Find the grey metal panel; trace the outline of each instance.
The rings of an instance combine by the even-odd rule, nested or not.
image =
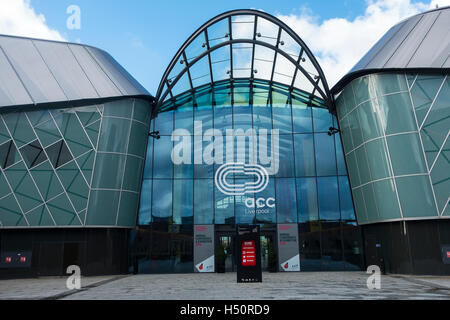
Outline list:
[[[28,94],[14,70],[11,66],[2,50],[0,48],[0,106],[16,105],[27,104],[32,104],[33,102]]]
[[[67,100],[67,98],[48,68],[31,40],[27,39],[8,37],[0,37],[0,46],[2,47],[13,67],[19,76],[35,103],[42,103],[62,101]]]
[[[84,46],[73,44],[69,44],[70,49],[76,58],[78,62],[94,86],[99,95],[103,97],[112,96],[118,96],[122,95],[118,88],[113,83],[91,55]]]
[[[417,51],[426,36],[429,32],[439,13],[440,12],[433,12],[427,15],[423,15],[420,21],[415,27],[408,35],[407,37],[403,37],[404,40],[389,60],[389,63],[383,64],[379,64],[375,63],[374,67],[380,66],[386,68],[404,68],[408,67],[410,61],[413,56]],[[387,52],[384,53],[386,56]]]
[[[149,94],[125,69],[120,65],[107,53],[99,49],[91,47],[86,47],[86,48],[96,60],[103,70],[119,89],[123,95],[132,95]]]
[[[345,85],[355,78],[370,73],[386,71],[415,70],[427,70],[427,72],[441,72],[450,68],[450,5],[419,14],[406,19],[390,29],[375,46],[371,48],[367,54],[332,88],[331,92],[335,94],[342,90]]]
[[[111,98],[118,98],[124,96],[141,96],[153,99],[151,95],[123,68],[107,53],[99,49],[83,45],[61,42],[10,36],[0,35],[0,107],[8,111],[14,110],[15,106],[26,107],[42,104],[46,105],[56,103],[61,105],[70,102],[81,104],[85,101],[91,103],[96,99]]]
[[[390,29],[388,31],[367,53],[350,71],[349,73],[353,72],[354,71],[362,69],[367,67],[367,66],[377,55],[380,51],[382,51],[387,44],[392,38],[401,28],[405,23],[401,23],[397,25],[396,25]]]
[[[63,90],[68,99],[73,100],[99,98],[99,97],[86,75],[67,45],[55,42],[33,40],[34,44],[39,51],[47,66],[58,83]]]
[[[439,68],[442,67],[450,52],[450,10],[448,11],[441,11],[439,15],[425,38],[409,63],[409,65],[425,65],[429,64],[433,67]]]

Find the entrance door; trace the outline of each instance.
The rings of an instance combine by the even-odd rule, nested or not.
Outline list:
[[[225,272],[232,272],[236,271],[236,267],[235,265],[236,263],[234,255],[234,245],[235,247],[234,235],[228,234],[219,234],[218,237],[217,245],[217,249],[216,253],[223,249],[225,254]]]
[[[274,234],[269,233],[265,233],[260,236],[261,254],[261,267],[262,271],[268,271],[269,269],[269,261],[271,261],[275,256],[275,247]]]

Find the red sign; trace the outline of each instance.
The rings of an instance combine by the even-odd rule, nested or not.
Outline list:
[[[242,265],[243,266],[256,266],[256,252],[255,241],[242,241],[241,251]]]
[[[11,257],[6,257],[5,262],[7,263],[11,263],[12,260]]]
[[[20,260],[21,264],[22,263],[26,262],[26,257],[21,257]]]
[[[447,251],[447,258],[449,258],[450,260],[450,251]]]

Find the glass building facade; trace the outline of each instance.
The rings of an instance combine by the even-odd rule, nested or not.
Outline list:
[[[299,90],[289,91],[288,87],[280,84],[271,86],[265,81],[236,80],[232,83],[225,81],[212,86],[207,85],[162,106],[163,110],[154,121],[150,130],[158,130],[161,136],[159,140],[149,138],[138,222],[140,226],[165,225],[165,232],[172,228],[190,230],[196,225],[211,225],[260,224],[264,229],[277,224],[292,223],[299,224],[302,269],[357,270],[362,264],[361,255],[355,254],[355,245],[361,251],[350,189],[339,135],[328,136],[329,127],[336,126],[336,119],[323,106],[312,107],[307,105],[307,95]],[[259,140],[258,148],[254,152],[260,155],[263,135],[278,132],[279,148],[276,154],[268,155],[279,159],[279,169],[270,179],[267,188],[260,193],[249,195],[225,195],[217,188],[214,177],[217,170],[224,163],[241,159],[248,162],[252,149],[251,139]],[[248,197],[259,198],[275,198],[275,206],[257,210],[249,210],[245,204]],[[182,150],[187,153],[188,163],[174,164],[170,156],[184,145],[188,146]],[[253,178],[238,173],[232,178],[235,184],[253,183]],[[211,147],[219,141],[214,156],[209,163],[206,158]],[[273,151],[274,138],[268,137],[267,151]],[[156,263],[148,271],[163,272]],[[225,152],[229,149],[229,143],[233,143],[231,156]],[[167,247],[172,242],[167,238]]]
[[[449,216],[450,210],[447,205],[450,173],[447,150],[448,110],[450,94],[450,83],[446,76],[432,75],[424,75],[390,74],[371,74],[357,79],[348,85],[337,100],[345,154],[348,160],[351,182],[357,208],[358,220],[360,224],[411,218]]]

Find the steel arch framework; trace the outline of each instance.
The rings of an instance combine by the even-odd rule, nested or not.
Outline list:
[[[223,79],[214,79],[212,55],[219,50],[229,48],[229,57],[221,62],[230,62],[226,71],[228,80],[241,79],[255,79],[266,80],[272,83],[276,82],[274,76],[283,76],[287,78],[285,82],[291,90],[295,87],[301,90],[306,90],[299,86],[296,79],[301,78],[310,88],[309,93],[311,98],[317,97],[323,100],[328,109],[332,111],[333,101],[326,79],[320,66],[311,51],[296,33],[280,20],[264,12],[244,9],[226,12],[215,17],[204,24],[191,35],[180,48],[168,66],[159,85],[156,96],[157,104],[156,113],[163,103],[177,95],[173,92],[175,87],[180,84],[180,79],[187,78],[188,85],[179,94],[189,91],[193,91],[198,85],[193,84],[192,68],[205,58],[207,62],[208,74],[201,76],[208,79],[202,85],[210,83],[212,85]],[[237,60],[232,51],[244,45],[250,45],[247,49],[251,49],[251,61],[247,62],[246,68],[238,68],[234,66],[233,58]],[[271,62],[270,76],[265,79],[258,76],[254,63],[259,61]],[[259,47],[273,51],[273,61],[261,59],[255,56],[255,49]],[[277,62],[277,58],[287,60],[294,68],[293,74],[289,76],[277,71],[284,66]],[[235,36],[237,23],[250,25],[252,29],[248,37]],[[282,49],[285,44],[285,40],[294,40],[293,44],[297,50],[295,54]],[[225,33],[220,38],[212,29],[220,23],[225,27]],[[273,31],[270,37],[270,32],[258,29],[264,24],[270,23]],[[194,46],[199,52],[193,57],[188,57],[187,50]],[[239,73],[248,69],[248,77],[237,77],[235,73]],[[308,71],[304,64],[308,60],[312,67]],[[183,67],[179,70],[175,70],[179,62]],[[212,42],[219,40],[218,45]],[[250,20],[242,21],[243,17]]]

